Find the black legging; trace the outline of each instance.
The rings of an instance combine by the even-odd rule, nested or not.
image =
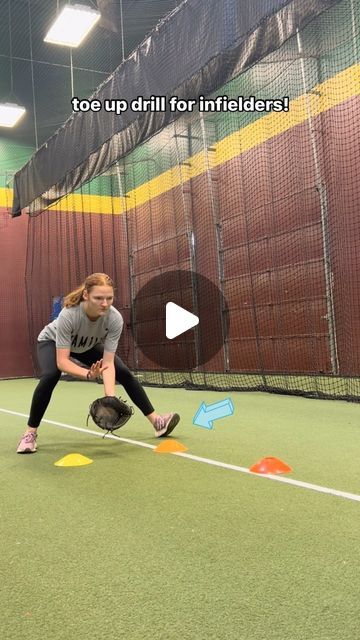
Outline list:
[[[58,368],[56,362],[56,346],[54,341],[43,341],[37,343],[37,350],[38,360],[41,371],[40,380],[34,392],[30,412],[28,425],[34,428],[38,427],[51,399],[52,393],[61,376],[61,372]],[[154,409],[147,396],[143,388],[137,379],[124,364],[116,354],[114,360],[116,381],[122,384],[130,398],[145,416],[153,412]],[[84,353],[75,353],[71,352],[70,356],[89,366],[99,360],[103,357],[103,346],[99,344]]]

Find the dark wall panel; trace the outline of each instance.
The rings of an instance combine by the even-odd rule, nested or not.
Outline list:
[[[125,325],[118,352],[128,360],[132,353],[132,345],[127,326],[130,320],[130,310],[131,300],[129,284],[129,268],[125,216],[102,215],[86,212],[82,214],[58,211],[50,211],[30,219],[29,242],[29,255],[33,257],[28,262],[27,282],[29,294],[29,307],[30,329],[33,339],[30,345],[34,358],[36,337],[44,325],[50,322],[53,298],[57,296],[66,294],[83,282],[86,276],[94,272],[104,272],[109,274],[115,282],[115,306],[123,314]],[[31,298],[31,290],[37,286],[36,297]]]
[[[360,97],[346,101],[322,116],[322,124],[326,146],[325,180],[327,188],[327,195],[329,218],[329,231],[334,288],[335,317],[338,355],[341,373],[345,375],[359,375],[360,367],[360,196],[360,174],[359,170],[360,144]]]
[[[32,261],[28,275],[32,287],[40,285],[39,298],[33,308],[34,333],[48,318],[52,297],[73,287],[91,271],[105,270],[115,277],[118,288],[118,307],[129,323],[131,300],[147,282],[162,271],[194,268],[224,291],[230,310],[230,326],[227,344],[231,371],[319,373],[331,373],[334,365],[330,357],[329,292],[332,287],[339,374],[357,375],[360,368],[360,272],[359,173],[354,158],[358,158],[359,144],[360,100],[352,99],[314,119],[321,183],[317,181],[307,121],[192,180],[129,210],[127,215],[68,214],[52,212],[31,220]],[[220,314],[201,293],[198,302],[201,311],[202,339],[209,341],[223,332]],[[153,349],[165,349],[174,355],[174,368],[185,366],[186,352],[194,347],[182,339],[175,343],[164,343]],[[119,350],[132,367],[133,341],[127,329]],[[225,349],[205,365],[208,371],[226,371]],[[140,338],[151,343],[153,328],[145,322],[139,328]],[[191,261],[189,238],[192,233],[196,262]],[[320,187],[325,189],[326,210],[321,208]],[[325,245],[327,249],[329,283],[325,279]],[[150,363],[139,353],[139,366],[146,368]],[[190,302],[188,292],[184,292],[184,307]],[[47,242],[50,251],[36,251]]]
[[[25,279],[25,270],[27,231],[28,220],[27,216],[11,220],[2,226],[0,231],[0,247],[1,263],[5,268],[2,272],[3,276],[0,280],[0,296],[1,302],[0,325],[0,343],[1,347],[0,372],[0,378],[29,376],[33,376],[33,369],[30,357],[29,342],[29,334],[27,318]],[[0,213],[1,217],[9,214],[4,209]]]
[[[360,291],[358,263],[359,248],[359,180],[356,164],[348,159],[356,156],[359,101],[351,100],[314,119],[318,129],[316,144],[322,180],[326,184],[329,221],[327,229],[323,219],[312,147],[306,122],[191,180],[186,186],[187,193],[186,208],[195,241],[196,269],[223,289],[230,308],[230,327],[228,339],[230,371],[251,371],[331,373],[329,311],[325,274],[324,243],[327,247],[334,284],[334,305],[340,374],[359,372],[360,336],[359,315],[349,309],[359,307]],[[138,271],[172,267],[171,255],[179,268],[183,268],[188,245],[180,236],[185,224],[183,192],[178,187],[129,213],[129,226],[134,229],[133,246],[138,246]],[[214,332],[221,332],[220,314],[204,314],[201,320],[210,340]],[[220,352],[205,368],[216,371],[224,369],[224,353]],[[220,254],[217,245],[215,222],[220,222],[221,234]],[[148,280],[148,274],[138,281],[139,286]],[[218,280],[222,267],[224,280]],[[146,248],[140,249],[147,236]]]

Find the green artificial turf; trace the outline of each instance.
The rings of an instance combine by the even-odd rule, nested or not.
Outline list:
[[[130,640],[353,640],[359,636],[359,565],[360,503],[173,455],[44,423],[40,428],[36,455],[16,456],[15,449],[26,419],[0,411],[1,473],[1,598],[0,637],[9,640],[125,639]],[[288,477],[360,494],[358,455],[360,440],[359,405],[256,393],[216,393],[152,388],[147,391],[157,411],[177,410],[182,418],[172,437],[188,447],[187,453],[247,468],[265,456],[279,457],[294,469]],[[63,382],[58,385],[45,418],[85,429],[89,403],[103,390],[95,385]],[[0,381],[0,408],[27,414],[35,380]],[[213,431],[195,427],[191,422],[201,402],[212,403],[230,396],[235,406],[234,415],[216,422]],[[118,435],[157,446],[150,424],[137,411]],[[60,468],[53,463],[69,453],[80,453],[94,460],[89,466]]]

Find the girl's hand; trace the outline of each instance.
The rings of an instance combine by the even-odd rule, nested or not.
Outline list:
[[[102,359],[92,364],[87,374],[87,379],[90,380],[94,380],[102,376],[102,372],[108,368],[108,366],[102,366]]]

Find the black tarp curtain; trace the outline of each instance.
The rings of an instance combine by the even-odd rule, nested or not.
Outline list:
[[[216,90],[280,46],[315,17],[340,0],[185,0],[180,6],[168,15],[98,89],[91,97],[104,104],[104,99],[126,99],[129,104],[140,95],[146,98],[159,95],[197,100],[200,95],[205,96]],[[26,165],[15,174],[14,183],[13,217],[20,215],[22,209],[30,205],[30,213],[40,211],[103,172],[117,161],[182,114],[175,112],[133,112],[130,108],[120,115],[102,110],[97,112],[73,113],[60,129],[39,148]]]

